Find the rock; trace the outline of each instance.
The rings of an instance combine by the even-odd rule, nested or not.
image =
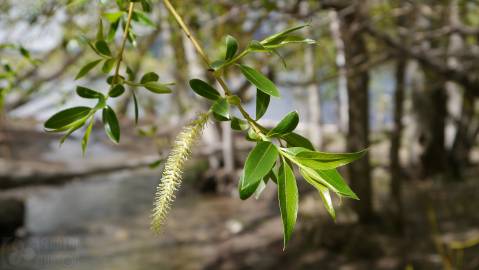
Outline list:
[[[16,231],[24,225],[25,221],[25,205],[24,201],[17,199],[10,198],[8,199],[0,199],[0,238],[5,239],[14,238]]]

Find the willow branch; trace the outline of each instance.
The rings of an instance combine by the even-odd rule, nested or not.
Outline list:
[[[127,22],[126,23],[123,35],[121,46],[117,56],[117,62],[114,75],[115,81],[116,81],[119,75],[119,70],[123,59],[123,55],[126,44],[126,42],[128,38],[129,30],[132,18],[132,16],[134,8],[134,2],[130,2],[128,12]]]
[[[172,15],[181,28],[188,38],[192,43],[206,65],[209,71],[214,71],[211,67],[211,63],[208,57],[202,47],[184,22],[183,20],[169,0],[162,0],[165,6]],[[246,111],[240,103],[236,105],[243,116],[251,125],[254,130],[259,134],[263,134],[264,128],[253,119]],[[219,73],[213,72],[214,77],[223,89],[225,96],[229,97],[233,96],[232,92],[226,83],[223,79]]]

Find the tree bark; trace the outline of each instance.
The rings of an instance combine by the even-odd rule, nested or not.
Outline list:
[[[398,231],[402,232],[403,228],[403,211],[401,195],[402,179],[401,172],[400,153],[402,133],[403,126],[402,122],[404,97],[405,89],[406,71],[407,61],[402,58],[398,58],[396,65],[395,77],[396,79],[396,86],[394,96],[393,129],[391,134],[390,157],[391,190],[392,206],[394,217],[394,222]]]
[[[415,104],[414,106],[418,115],[417,121],[420,123],[419,128],[419,142],[423,149],[420,154],[421,172],[422,177],[431,177],[446,172],[448,168],[447,163],[447,153],[445,145],[445,128],[447,113],[446,103],[447,99],[445,88],[445,82],[434,73],[426,68],[425,73],[425,82],[424,89],[416,94],[414,100]]]
[[[357,76],[351,76],[362,64],[366,63],[368,57],[364,33],[361,29],[363,15],[362,10],[364,3],[355,2],[353,6],[356,10],[341,17],[341,32],[345,45],[345,55],[347,74],[347,86],[349,102],[349,119],[347,139],[347,150],[351,152],[361,150],[369,147],[369,102],[368,91],[369,75],[367,70],[362,70],[355,74]],[[352,189],[357,193],[361,200],[360,202],[354,204],[354,209],[358,215],[360,223],[365,223],[371,220],[373,215],[372,194],[369,155],[368,153],[364,157],[348,166]]]

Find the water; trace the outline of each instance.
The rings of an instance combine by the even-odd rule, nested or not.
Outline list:
[[[186,187],[176,201],[167,224],[162,234],[156,237],[149,229],[149,217],[155,188],[158,182],[158,171],[145,170],[143,171],[117,173],[106,176],[100,176],[70,183],[64,186],[38,192],[27,199],[27,226],[30,236],[18,242],[11,248],[4,250],[0,266],[1,270],[20,269],[50,270],[61,269],[129,269],[200,269],[206,264],[221,254],[221,250],[228,246],[228,240],[241,231],[244,225],[268,214],[270,208],[269,199],[243,202],[236,198],[199,195]],[[276,236],[281,237],[280,226]]]

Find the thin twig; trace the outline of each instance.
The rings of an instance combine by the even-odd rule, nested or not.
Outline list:
[[[114,79],[116,82],[119,75],[119,70],[123,59],[123,55],[126,44],[126,42],[128,38],[129,30],[132,18],[132,16],[134,8],[134,2],[130,2],[129,7],[127,20],[124,31],[121,46],[117,56],[117,62],[114,75]]]
[[[208,57],[201,46],[181,17],[173,6],[169,0],[163,0],[164,5],[172,15],[176,21],[192,43],[206,65],[209,71],[214,71],[211,67],[211,63]],[[261,136],[264,130],[264,128],[253,119],[246,111],[240,103],[236,105],[243,116],[250,124],[255,131]],[[232,92],[226,83],[223,79],[219,73],[213,72],[214,77],[223,89],[225,96],[229,97],[233,96]]]

